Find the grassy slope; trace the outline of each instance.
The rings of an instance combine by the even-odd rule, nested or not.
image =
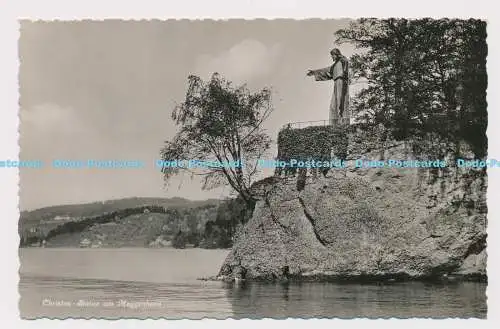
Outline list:
[[[170,209],[179,209],[179,216],[172,216],[172,214],[161,214],[157,213],[133,215],[121,218],[116,223],[98,224],[93,225],[81,232],[70,234],[63,234],[51,239],[50,245],[64,247],[78,246],[82,239],[88,238],[92,241],[102,241],[103,245],[112,247],[121,246],[144,246],[160,235],[168,238],[178,232],[179,228],[187,231],[188,215],[195,216],[199,229],[203,230],[206,221],[215,218],[215,207],[221,201],[214,199],[199,201],[194,201],[181,198],[128,198],[123,199],[83,204],[54,206],[21,213],[19,224],[19,232],[25,232],[34,227],[46,234],[51,230],[64,223],[97,216],[115,211],[145,206],[160,206]],[[53,220],[57,216],[68,216],[68,219],[60,220]],[[215,206],[201,209],[196,208],[210,205]]]
[[[55,216],[70,216],[72,221],[80,218],[97,216],[107,212],[111,212],[123,209],[155,205],[171,208],[191,208],[211,204],[217,204],[220,200],[213,199],[198,201],[189,200],[181,198],[136,198],[129,198],[82,204],[68,205],[61,205],[42,208],[30,211],[22,211],[20,215],[19,226],[20,231],[36,226],[41,227],[44,231],[54,228],[59,224],[69,221],[67,220],[54,221]]]
[[[215,218],[216,207],[206,209],[202,210],[186,209],[177,216],[170,214],[154,213],[138,214],[125,217],[113,222],[102,224],[95,224],[78,233],[59,235],[49,240],[48,246],[57,247],[78,247],[83,239],[89,239],[93,244],[101,243],[101,247],[143,247],[148,246],[150,242],[161,236],[166,240],[170,241],[177,232],[181,229],[185,231],[189,230],[188,219],[193,210],[196,214],[197,229],[203,231],[206,221]]]

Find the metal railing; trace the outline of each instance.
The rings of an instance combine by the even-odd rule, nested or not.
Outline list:
[[[300,129],[309,127],[314,126],[332,126],[347,125],[352,123],[351,118],[336,118],[338,119],[328,120],[305,121],[297,122],[293,122],[283,125],[281,129]],[[359,85],[357,88],[361,90],[364,87],[368,86],[369,82],[367,79],[361,79],[355,80],[350,77],[349,82],[349,86],[355,85]],[[359,90],[350,89],[350,97],[353,97]]]
[[[282,129],[300,129],[309,127],[314,126],[334,126],[347,125],[351,122],[350,118],[336,118],[338,119],[324,120],[309,121],[293,122],[289,123],[282,126]]]

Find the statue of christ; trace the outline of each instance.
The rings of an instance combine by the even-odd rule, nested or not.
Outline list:
[[[349,83],[348,79],[349,75],[348,61],[346,57],[342,55],[339,49],[333,48],[330,53],[333,61],[333,65],[322,69],[310,70],[307,72],[307,76],[314,76],[316,81],[320,81],[333,80],[334,84],[333,93],[330,104],[330,108],[329,115],[330,125],[333,125],[339,122],[349,123],[350,116],[349,113],[349,90],[348,92]]]

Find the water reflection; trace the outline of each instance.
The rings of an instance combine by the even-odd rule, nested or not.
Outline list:
[[[181,283],[158,283],[119,281],[96,279],[75,279],[21,275],[19,288],[20,296],[19,306],[22,319],[33,319],[44,317],[63,319],[68,317],[117,319],[122,318],[155,318],[180,319],[184,318],[199,319],[206,317],[222,319],[232,316],[231,306],[228,302],[220,283],[200,282],[191,284]]]
[[[262,283],[228,284],[195,280],[201,276],[207,276],[217,272],[228,251],[127,249],[111,250],[31,249],[20,251],[21,266],[19,287],[20,297],[19,307],[22,318],[53,317],[59,318],[74,317],[101,317],[110,319],[124,317],[180,319],[179,318],[236,318],[335,317],[345,318],[360,317],[462,317],[486,318],[486,283],[427,284],[421,283],[397,283],[380,285],[356,284],[311,283],[267,284]],[[44,305],[46,298],[55,301],[75,302],[71,307]],[[154,302],[154,306],[128,307],[120,301],[133,303]],[[102,303],[99,307],[81,306],[79,300]]]
[[[275,318],[298,317],[325,317],[329,318],[336,317],[342,318],[363,317],[375,318],[384,317],[422,317],[445,318],[451,317],[470,318],[485,318],[487,313],[486,298],[486,284],[479,283],[434,284],[414,282],[408,283],[378,284],[289,283],[285,284],[247,283],[237,285],[231,284],[226,286],[227,296],[232,306],[233,313],[236,318],[255,318],[270,317]]]

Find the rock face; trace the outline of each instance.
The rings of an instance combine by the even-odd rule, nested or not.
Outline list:
[[[472,279],[486,279],[486,174],[475,169],[446,168],[432,174],[430,169],[416,168],[354,168],[353,160],[360,157],[360,153],[351,153],[348,158],[348,168],[330,170],[326,177],[320,175],[307,177],[304,186],[298,188],[295,177],[273,177],[255,186],[258,200],[252,217],[239,233],[232,250],[222,266],[219,275],[230,279],[244,275],[247,280],[390,279],[463,278]],[[412,157],[404,143],[394,143],[362,154],[366,159],[384,160],[391,159],[407,159]]]

